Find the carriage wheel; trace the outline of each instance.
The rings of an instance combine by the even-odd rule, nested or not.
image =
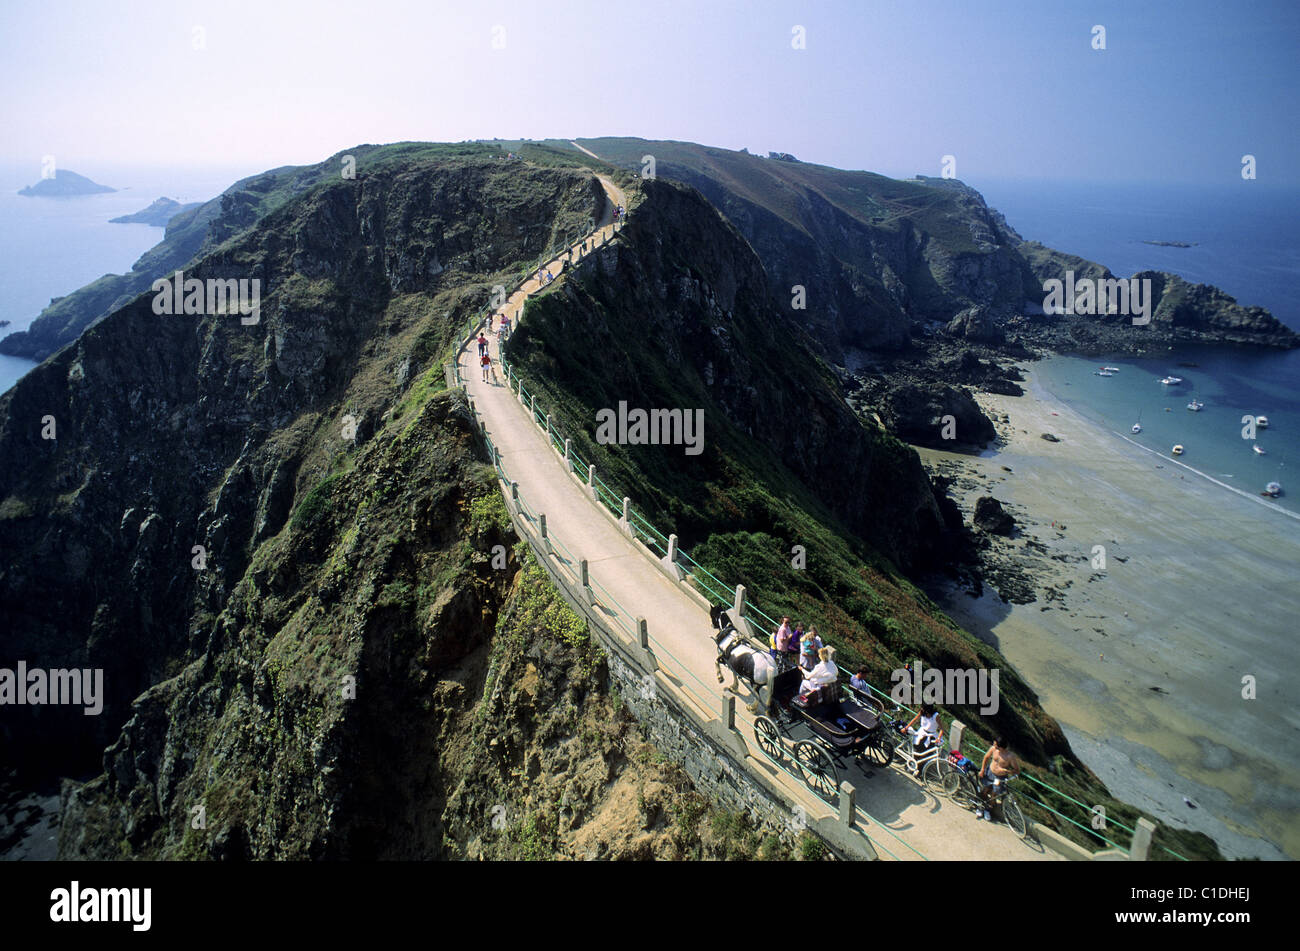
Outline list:
[[[794,750],[795,756],[803,771],[805,782],[819,797],[829,802],[833,800],[838,789],[838,779],[836,771],[829,757],[821,748],[811,741],[804,740],[797,743]]]
[[[869,737],[864,748],[864,753],[868,761],[874,765],[881,767],[888,767],[893,760],[894,750],[887,737],[879,733],[875,733]]]
[[[925,763],[921,770],[921,780],[924,786],[931,792],[937,794],[944,792],[945,786],[943,772],[940,759],[936,757]]]
[[[783,756],[783,746],[778,729],[773,721],[765,716],[759,716],[755,722],[755,737],[759,747],[768,758],[779,763]]]
[[[1028,830],[1026,820],[1014,796],[1008,795],[1004,799],[1002,805],[1003,817],[1012,830],[1022,839],[1026,838]]]

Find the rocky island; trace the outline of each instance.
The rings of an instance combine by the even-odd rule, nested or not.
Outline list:
[[[165,227],[171,219],[184,210],[197,207],[202,203],[183,204],[167,197],[160,197],[144,209],[133,214],[120,216],[110,219],[110,223],[122,223],[127,224],[138,223],[161,227]]]
[[[17,194],[29,197],[73,197],[96,194],[117,192],[114,188],[99,184],[80,174],[61,168],[48,178],[42,178],[39,182],[19,190]]]

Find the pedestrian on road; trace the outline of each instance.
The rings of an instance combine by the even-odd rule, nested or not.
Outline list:
[[[481,330],[477,340],[478,348],[478,352],[481,357],[488,351],[488,341],[483,332]]]
[[[482,377],[484,382],[488,382],[489,372],[494,382],[496,379],[495,369],[488,351],[484,350],[480,357],[480,361],[482,369]]]

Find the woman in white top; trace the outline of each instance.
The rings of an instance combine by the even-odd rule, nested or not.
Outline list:
[[[823,647],[818,652],[819,662],[809,673],[802,683],[800,692],[805,694],[825,686],[837,683],[838,679],[838,668],[833,660],[836,651],[831,647]]]
[[[920,712],[907,724],[907,730],[912,733],[912,741],[914,748],[918,751],[924,750],[937,743],[941,731],[938,712],[933,705],[927,703],[922,706]],[[919,720],[920,724],[920,729],[912,730]]]

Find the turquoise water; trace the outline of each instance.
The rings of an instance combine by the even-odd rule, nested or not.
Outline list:
[[[974,184],[1023,237],[1100,262],[1122,277],[1144,269],[1170,271],[1192,281],[1215,284],[1244,304],[1267,307],[1280,321],[1300,331],[1300,301],[1294,292],[1300,281],[1300,189],[1262,182],[1234,181],[1215,186],[997,181]],[[1253,495],[1274,479],[1290,490],[1276,504],[1300,512],[1300,350],[1281,352],[1244,348],[1185,347],[1147,357],[1056,358],[1036,364],[1035,372],[1043,387],[1086,417],[1165,456],[1172,466],[1171,447],[1180,442],[1187,450],[1177,461]],[[1252,442],[1242,439],[1242,416],[1263,414],[1271,424]],[[1189,242],[1196,247],[1172,248],[1144,244],[1148,240]],[[1115,377],[1101,378],[1092,374],[1103,364],[1122,368]],[[1164,387],[1156,381],[1167,374],[1184,378],[1182,386]],[[1193,395],[1206,405],[1198,414],[1185,409]],[[1134,437],[1129,429],[1140,417],[1144,432]],[[1268,455],[1257,456],[1250,447],[1258,443]],[[1275,514],[1260,506],[1260,516]]]
[[[1038,381],[1053,395],[1105,429],[1160,454],[1164,459],[1152,458],[1152,465],[1174,465],[1170,449],[1177,442],[1186,450],[1176,461],[1220,482],[1255,496],[1269,481],[1280,481],[1285,493],[1273,503],[1300,513],[1300,406],[1296,391],[1287,385],[1300,353],[1270,354],[1219,352],[1206,348],[1188,348],[1154,358],[1115,357],[1099,359],[1062,356],[1033,365]],[[1242,416],[1267,416],[1269,428],[1256,430],[1254,441],[1242,438]],[[1157,381],[1168,374],[1184,378],[1182,386],[1163,386]],[[1093,375],[1103,365],[1119,368],[1117,375],[1107,378]],[[1205,405],[1198,413],[1185,408],[1193,395]],[[1274,517],[1268,506],[1259,506],[1260,517]],[[1130,427],[1140,421],[1142,434],[1131,434]],[[1256,455],[1252,446],[1263,447],[1267,455]],[[1179,363],[1198,363],[1194,368]]]

